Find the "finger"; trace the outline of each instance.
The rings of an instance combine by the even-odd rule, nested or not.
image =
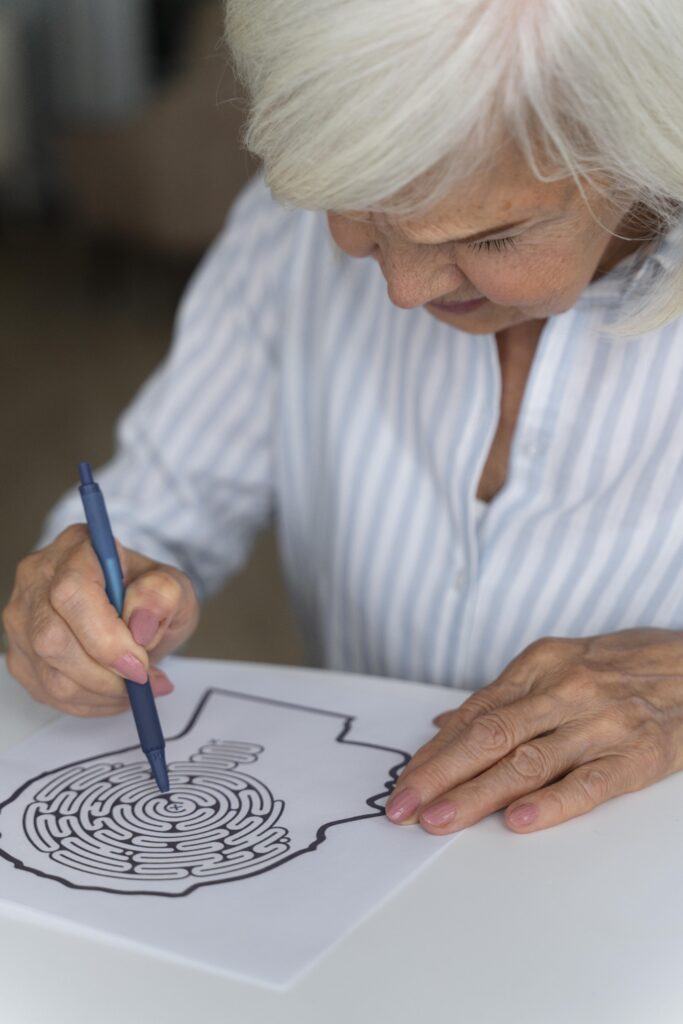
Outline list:
[[[121,701],[114,703],[107,703],[101,702],[70,705],[62,709],[68,713],[82,717],[110,716],[131,711],[131,704],[127,697]],[[150,682],[155,698],[160,698],[174,691],[174,684],[161,672],[152,669],[150,673]]]
[[[109,717],[122,714],[129,710],[130,706],[128,702],[122,704],[110,705],[97,704],[99,705],[84,704],[70,705],[68,708],[62,709],[66,713],[78,717]]]
[[[153,666],[150,670],[150,683],[155,697],[161,697],[173,692],[175,686],[164,672]]]
[[[500,678],[474,693],[459,706],[441,713],[432,720],[440,728],[447,727],[457,731],[470,724],[474,719],[480,715],[507,705],[524,696],[528,691],[528,686],[518,679],[512,680],[504,677]]]
[[[458,708],[441,713],[433,721],[437,726],[451,725],[455,728],[460,724],[470,724],[478,715],[512,703],[529,694],[534,684],[561,666],[568,647],[575,641],[546,636],[525,647],[506,667],[499,677],[488,685],[477,691]]]
[[[120,618],[106,595],[102,571],[93,553],[88,554],[83,548],[71,555],[68,564],[59,568],[50,586],[48,599],[51,607],[64,622],[92,661],[124,678],[140,683],[146,682],[148,675],[148,657],[144,648],[136,643],[126,625]],[[45,648],[48,660],[58,656],[65,636],[56,625],[54,636],[51,631],[54,621],[45,616],[39,626],[38,648]]]
[[[102,709],[108,706],[117,710],[131,707],[124,681],[116,674],[107,672],[89,658],[70,633],[67,641],[73,644],[74,650],[63,658],[69,671],[65,671],[59,664],[54,665],[42,658],[37,667],[40,681],[50,696],[48,702],[72,713],[71,708],[77,705]],[[150,667],[149,683],[155,696],[163,696],[173,691],[174,686],[163,671]],[[97,710],[97,714],[106,712]]]
[[[442,738],[433,748],[435,752],[406,777],[406,771],[399,777],[396,788],[387,805],[387,816],[396,823],[406,824],[416,822],[418,807],[424,807],[449,790],[478,775],[500,760],[513,749],[543,733],[555,729],[563,723],[564,710],[549,694],[541,693],[528,696],[509,705],[480,715],[459,736]],[[409,788],[411,794],[403,796]]]
[[[43,663],[36,667],[26,655],[15,646],[8,653],[7,665],[11,673],[24,687],[36,702],[50,706],[62,712],[81,716],[108,715],[118,713],[130,705],[125,695],[118,699],[113,699],[83,690],[60,672]]]
[[[90,701],[86,703],[71,704],[59,708],[67,713],[81,717],[110,716],[131,711],[131,705],[127,695],[122,701],[114,703],[96,702]],[[174,690],[174,685],[163,672],[151,668],[149,681],[156,699],[165,696]]]
[[[458,707],[441,713],[433,719],[433,723],[442,731],[420,749],[406,767],[403,774],[407,773],[432,756],[454,737],[463,733],[479,716],[513,704],[527,695],[531,687],[530,679],[520,676],[516,659],[500,677],[468,698]],[[515,667],[514,673],[511,666]]]
[[[40,672],[41,663],[64,679],[69,679],[74,686],[102,698],[118,701],[126,697],[123,678],[130,678],[126,673],[128,666],[125,655],[116,659],[116,671],[106,669],[90,656],[66,622],[56,612],[49,610],[35,625],[31,635],[33,659],[35,671]],[[145,681],[148,676],[145,669]],[[53,676],[48,672],[48,679]]]
[[[127,587],[137,577],[158,567],[160,563],[137,551],[124,547],[115,537],[115,543],[124,579],[124,586]]]
[[[455,728],[468,725],[479,715],[508,705],[526,695],[530,688],[527,680],[520,676],[517,671],[513,674],[506,671],[494,681],[472,694],[455,709],[450,709],[438,715],[432,721],[440,727],[447,726]]]
[[[466,729],[478,716],[509,705],[516,699],[511,690],[506,697],[501,687],[494,683],[466,699],[460,707],[443,712],[432,721],[440,729],[435,736],[417,750],[401,774],[402,779],[442,750]]]
[[[432,834],[446,834],[466,828],[524,795],[564,775],[593,754],[594,744],[589,741],[584,732],[574,727],[566,726],[557,729],[549,735],[521,744],[481,775],[450,790],[420,812],[419,823]]]
[[[198,602],[191,582],[185,574],[167,566],[157,566],[134,580],[127,589],[123,614],[135,641],[142,646],[157,660],[174,650],[191,635],[198,621]]]
[[[488,700],[465,702],[470,705],[466,715],[458,715],[466,706],[453,712],[447,725],[415,754],[398,779],[401,784],[418,769],[432,763],[435,770],[439,768],[441,755],[460,751],[460,760],[469,767],[474,763],[481,765],[482,770],[520,743],[544,731],[557,727],[563,721],[556,703],[543,694],[536,694],[508,703],[498,703],[495,697]],[[488,752],[490,760],[481,760],[482,752]]]
[[[513,831],[526,833],[547,828],[588,812],[598,805],[618,795],[644,788],[662,775],[654,775],[642,763],[635,750],[631,753],[613,754],[582,764],[558,782],[525,796],[522,802],[511,804],[505,815],[506,822]]]

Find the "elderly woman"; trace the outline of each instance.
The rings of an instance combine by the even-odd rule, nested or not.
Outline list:
[[[509,827],[523,833],[556,824],[619,794],[641,788],[683,767],[683,158],[683,7],[661,0],[229,0],[226,35],[252,100],[246,141],[264,164],[196,275],[181,308],[173,350],[121,419],[118,452],[101,476],[121,542],[128,589],[123,622],[106,602],[102,580],[71,494],[52,512],[42,549],[23,560],[5,617],[11,671],[37,699],[74,714],[110,714],[126,706],[121,676],[144,682],[149,665],[188,638],[198,618],[197,596],[218,587],[244,561],[253,534],[274,515],[292,597],[315,660],[332,668],[400,677],[476,691],[462,706],[437,718],[438,732],[405,769],[387,810],[390,819],[441,834],[462,828],[503,807]],[[151,669],[158,695],[172,687],[161,671]]]

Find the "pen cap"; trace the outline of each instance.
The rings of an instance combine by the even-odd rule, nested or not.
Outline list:
[[[112,551],[116,554],[109,518],[101,491],[97,483],[80,485],[79,489],[83,502],[87,521],[92,537],[97,539],[96,547],[105,557],[111,555]]]

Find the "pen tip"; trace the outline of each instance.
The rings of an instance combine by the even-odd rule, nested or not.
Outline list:
[[[79,462],[79,473],[81,485],[93,484],[94,482],[90,464],[86,461]]]
[[[159,789],[163,793],[169,793],[170,787],[167,767],[165,760],[163,748],[157,748],[146,753],[149,761],[153,777]]]

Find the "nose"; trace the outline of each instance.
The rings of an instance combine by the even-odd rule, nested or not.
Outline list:
[[[400,308],[411,309],[459,290],[466,279],[456,265],[450,262],[446,263],[426,245],[420,245],[387,235],[379,236],[375,226],[370,219],[352,219],[338,214],[328,213],[329,230],[338,246],[350,256],[362,258],[370,256],[377,259],[387,282],[389,299]]]
[[[385,255],[382,267],[387,284],[389,297],[393,304],[400,308],[407,309],[417,308],[431,301],[457,291],[465,280],[464,276],[454,264],[440,265],[434,255],[420,251],[422,247],[400,244],[389,247]]]
[[[388,287],[388,295],[393,304],[401,308],[408,309],[415,308],[460,290],[466,279],[457,266],[450,260],[444,261],[443,255],[433,252],[429,246],[415,244],[394,239],[383,252],[382,268]]]

